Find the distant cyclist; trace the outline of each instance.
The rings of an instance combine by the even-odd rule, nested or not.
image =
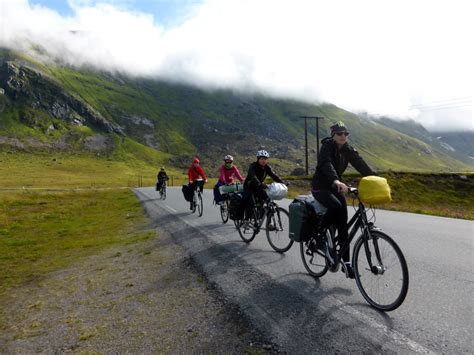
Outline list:
[[[234,159],[232,155],[226,155],[224,158],[224,164],[220,167],[219,172],[219,179],[214,188],[214,199],[217,204],[221,204],[223,200],[222,196],[219,191],[219,187],[223,185],[234,184],[234,176],[242,183],[244,179],[241,175],[239,169],[233,163]]]
[[[247,176],[244,183],[244,191],[248,203],[249,194],[253,194],[258,200],[267,200],[268,196],[265,190],[266,190],[267,186],[264,182],[267,176],[271,177],[274,181],[280,183],[285,183],[273,170],[268,163],[270,155],[266,150],[259,150],[256,155],[257,161],[250,164],[248,171]]]
[[[192,187],[193,191],[197,190],[199,188],[200,191],[203,192],[203,187],[205,182],[206,183],[207,182],[207,178],[205,173],[203,169],[200,165],[200,161],[198,158],[194,158],[192,166],[188,169],[188,175],[189,183]],[[193,201],[191,201],[190,204],[190,208],[192,211],[193,207]]]
[[[312,180],[312,193],[316,200],[326,207],[327,211],[323,219],[322,227],[326,228],[333,224],[337,227],[339,244],[343,243],[348,237],[348,230],[347,221],[348,217],[346,200],[344,195],[348,190],[347,185],[343,182],[341,177],[349,163],[360,173],[364,176],[377,175],[366,163],[354,148],[348,144],[349,131],[343,122],[339,121],[332,125],[330,128],[331,137],[327,137],[322,140],[322,144],[315,173]],[[354,274],[350,262],[350,252],[348,248],[346,252],[342,257],[346,267],[349,277],[354,278]]]
[[[169,180],[169,178],[166,172],[164,167],[161,167],[161,168],[157,175],[157,185],[156,190],[159,191],[165,181]]]

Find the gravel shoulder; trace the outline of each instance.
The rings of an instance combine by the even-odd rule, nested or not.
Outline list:
[[[156,238],[143,242],[112,248],[100,254],[83,259],[69,268],[52,273],[45,279],[25,285],[10,292],[8,299],[2,300],[4,309],[8,310],[0,334],[0,353],[61,353],[65,352],[84,353],[266,353],[279,352],[275,346],[265,341],[261,335],[240,312],[238,308],[227,301],[218,290],[208,283],[205,277],[187,256],[184,250],[165,232],[157,231]]]

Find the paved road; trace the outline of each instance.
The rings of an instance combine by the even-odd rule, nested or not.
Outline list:
[[[410,288],[404,304],[397,310],[384,314],[368,306],[360,294],[354,281],[345,278],[341,272],[326,274],[322,279],[314,279],[307,275],[301,260],[297,243],[284,255],[273,252],[262,231],[251,244],[243,243],[232,223],[222,224],[217,207],[212,205],[211,190],[205,190],[204,216],[191,214],[179,188],[168,188],[168,199],[164,201],[158,199],[157,193],[151,188],[136,189],[137,195],[158,227],[167,229],[179,244],[184,245],[206,274],[210,282],[216,283],[229,299],[239,304],[244,313],[275,342],[290,353],[352,352],[379,353],[473,353],[473,304],[474,278],[473,274],[474,222],[468,221],[378,210],[376,224],[395,239],[403,251],[408,263],[410,274]],[[287,208],[290,200],[282,200],[280,205]]]

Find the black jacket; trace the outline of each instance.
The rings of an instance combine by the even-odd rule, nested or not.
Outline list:
[[[258,162],[254,162],[250,164],[246,178],[244,182],[244,189],[251,190],[255,191],[263,187],[263,183],[268,174],[275,182],[283,183],[280,177],[276,174],[268,164],[262,168]]]
[[[335,179],[341,181],[341,176],[346,169],[349,163],[363,176],[376,175],[376,174],[359,155],[357,151],[347,143],[339,149],[333,139],[329,137],[322,140],[322,144],[315,173],[312,180],[312,189],[330,189]]]
[[[157,176],[157,178],[159,181],[163,180],[167,180],[168,178],[167,173],[163,171],[160,171]]]

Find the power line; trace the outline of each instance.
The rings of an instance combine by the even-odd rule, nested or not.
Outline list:
[[[415,104],[410,106],[410,109],[418,109],[422,110],[426,108],[430,108],[447,107],[461,105],[472,105],[472,97],[464,97],[462,98],[453,99],[447,100],[437,101],[429,103],[423,104]]]

